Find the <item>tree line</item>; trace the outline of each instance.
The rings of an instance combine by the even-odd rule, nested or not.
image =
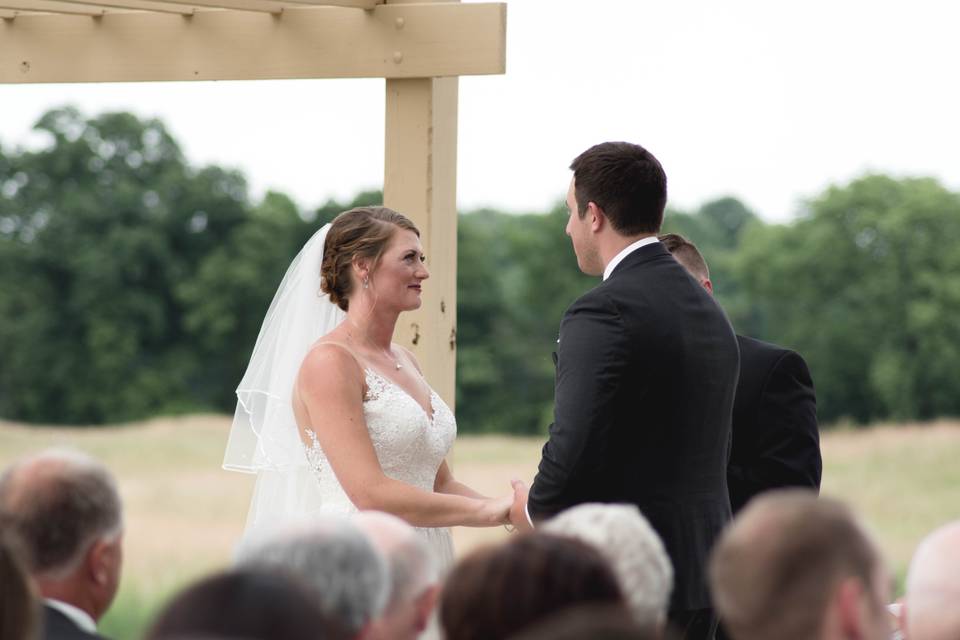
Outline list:
[[[349,207],[381,202],[381,192],[360,193],[350,202],[331,202],[303,212],[284,194],[272,192],[255,203],[240,172],[215,166],[191,167],[162,122],[114,112],[87,118],[71,107],[46,112],[35,125],[48,142],[34,150],[0,149],[0,417],[40,424],[100,424],[195,411],[233,411],[235,387],[241,377],[268,304],[292,256],[318,227]],[[786,224],[766,224],[734,197],[720,198],[691,211],[668,210],[664,230],[682,233],[698,245],[709,263],[717,297],[738,332],[795,348],[808,360],[817,389],[821,422],[924,419],[960,413],[960,196],[932,179],[866,175],[807,199],[795,220]],[[459,214],[457,412],[461,432],[542,433],[551,420],[553,383],[552,352],[563,310],[596,281],[579,273],[564,227],[568,213],[561,201],[546,211],[519,215],[485,209]]]

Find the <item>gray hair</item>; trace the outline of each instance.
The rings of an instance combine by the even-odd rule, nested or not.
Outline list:
[[[586,503],[570,508],[548,521],[542,529],[547,532],[576,538],[597,549],[612,567],[627,599],[631,612],[638,623],[645,626],[657,626],[664,622],[673,585],[673,568],[660,538],[640,511],[634,505]]]
[[[434,557],[425,539],[412,527],[400,518],[386,513],[374,511],[367,511],[356,514],[354,521],[369,536],[374,544],[385,556],[390,569],[390,588],[387,609],[408,604],[437,582],[438,574]]]
[[[386,603],[389,577],[387,563],[361,530],[347,520],[330,516],[294,525],[288,524],[269,533],[248,540],[237,549],[236,564],[241,567],[284,570],[302,580],[318,599],[321,610],[354,632],[359,632],[364,626],[382,613]]]
[[[103,538],[119,535],[122,530],[122,506],[116,483],[107,468],[89,456],[75,451],[53,449],[16,461],[0,475],[0,509],[7,512],[24,542],[31,572],[56,578],[70,573],[93,543]]]

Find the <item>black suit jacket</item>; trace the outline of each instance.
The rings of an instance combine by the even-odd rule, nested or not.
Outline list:
[[[731,456],[727,475],[732,509],[736,513],[755,495],[765,490],[781,487],[796,486],[819,489],[822,471],[814,387],[808,368],[803,358],[793,351],[744,336],[737,336],[740,349],[741,367],[733,413]]]
[[[556,364],[555,417],[529,497],[528,510],[536,521],[583,502],[633,503],[638,506],[661,537],[674,566],[675,582],[670,609],[677,611],[710,607],[704,572],[710,548],[731,514],[726,482],[732,410],[738,371],[738,350],[734,332],[719,305],[658,242],[633,251],[614,270],[608,279],[573,303],[562,318]]]
[[[43,610],[43,632],[42,636],[43,640],[104,640],[102,636],[88,633],[77,626],[74,622],[61,612],[48,605],[44,605]]]

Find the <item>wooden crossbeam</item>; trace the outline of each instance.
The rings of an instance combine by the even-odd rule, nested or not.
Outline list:
[[[438,3],[422,4],[378,5],[368,11],[336,7],[289,8],[277,15],[238,11],[199,11],[189,18],[155,13],[109,13],[93,20],[67,15],[23,15],[0,22],[0,83],[104,82],[372,77],[393,78],[434,77],[504,73],[505,69],[506,8],[503,3]]]
[[[170,4],[166,1],[148,0],[59,0],[60,2],[75,5],[88,5],[109,9],[149,11],[182,15],[192,15],[195,11],[195,3],[185,4]],[[20,3],[29,6],[36,0],[19,0]]]
[[[63,2],[56,0],[0,0],[0,8],[22,12],[45,12],[76,16],[96,17],[105,15],[107,11],[106,7],[82,3]]]
[[[385,4],[384,0],[292,0],[295,2],[301,4],[319,6],[329,6],[344,7],[366,9],[372,9],[379,5]]]
[[[298,3],[278,0],[163,0],[163,2],[175,5],[184,5],[200,7],[227,9],[275,14],[280,14],[286,7],[297,8],[304,6]]]

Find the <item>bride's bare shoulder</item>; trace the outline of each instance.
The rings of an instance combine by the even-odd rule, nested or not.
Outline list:
[[[331,340],[321,340],[312,347],[304,358],[298,377],[298,387],[303,391],[325,390],[330,391],[351,391],[359,387],[362,391],[365,377],[364,372],[356,356],[345,344]]]

